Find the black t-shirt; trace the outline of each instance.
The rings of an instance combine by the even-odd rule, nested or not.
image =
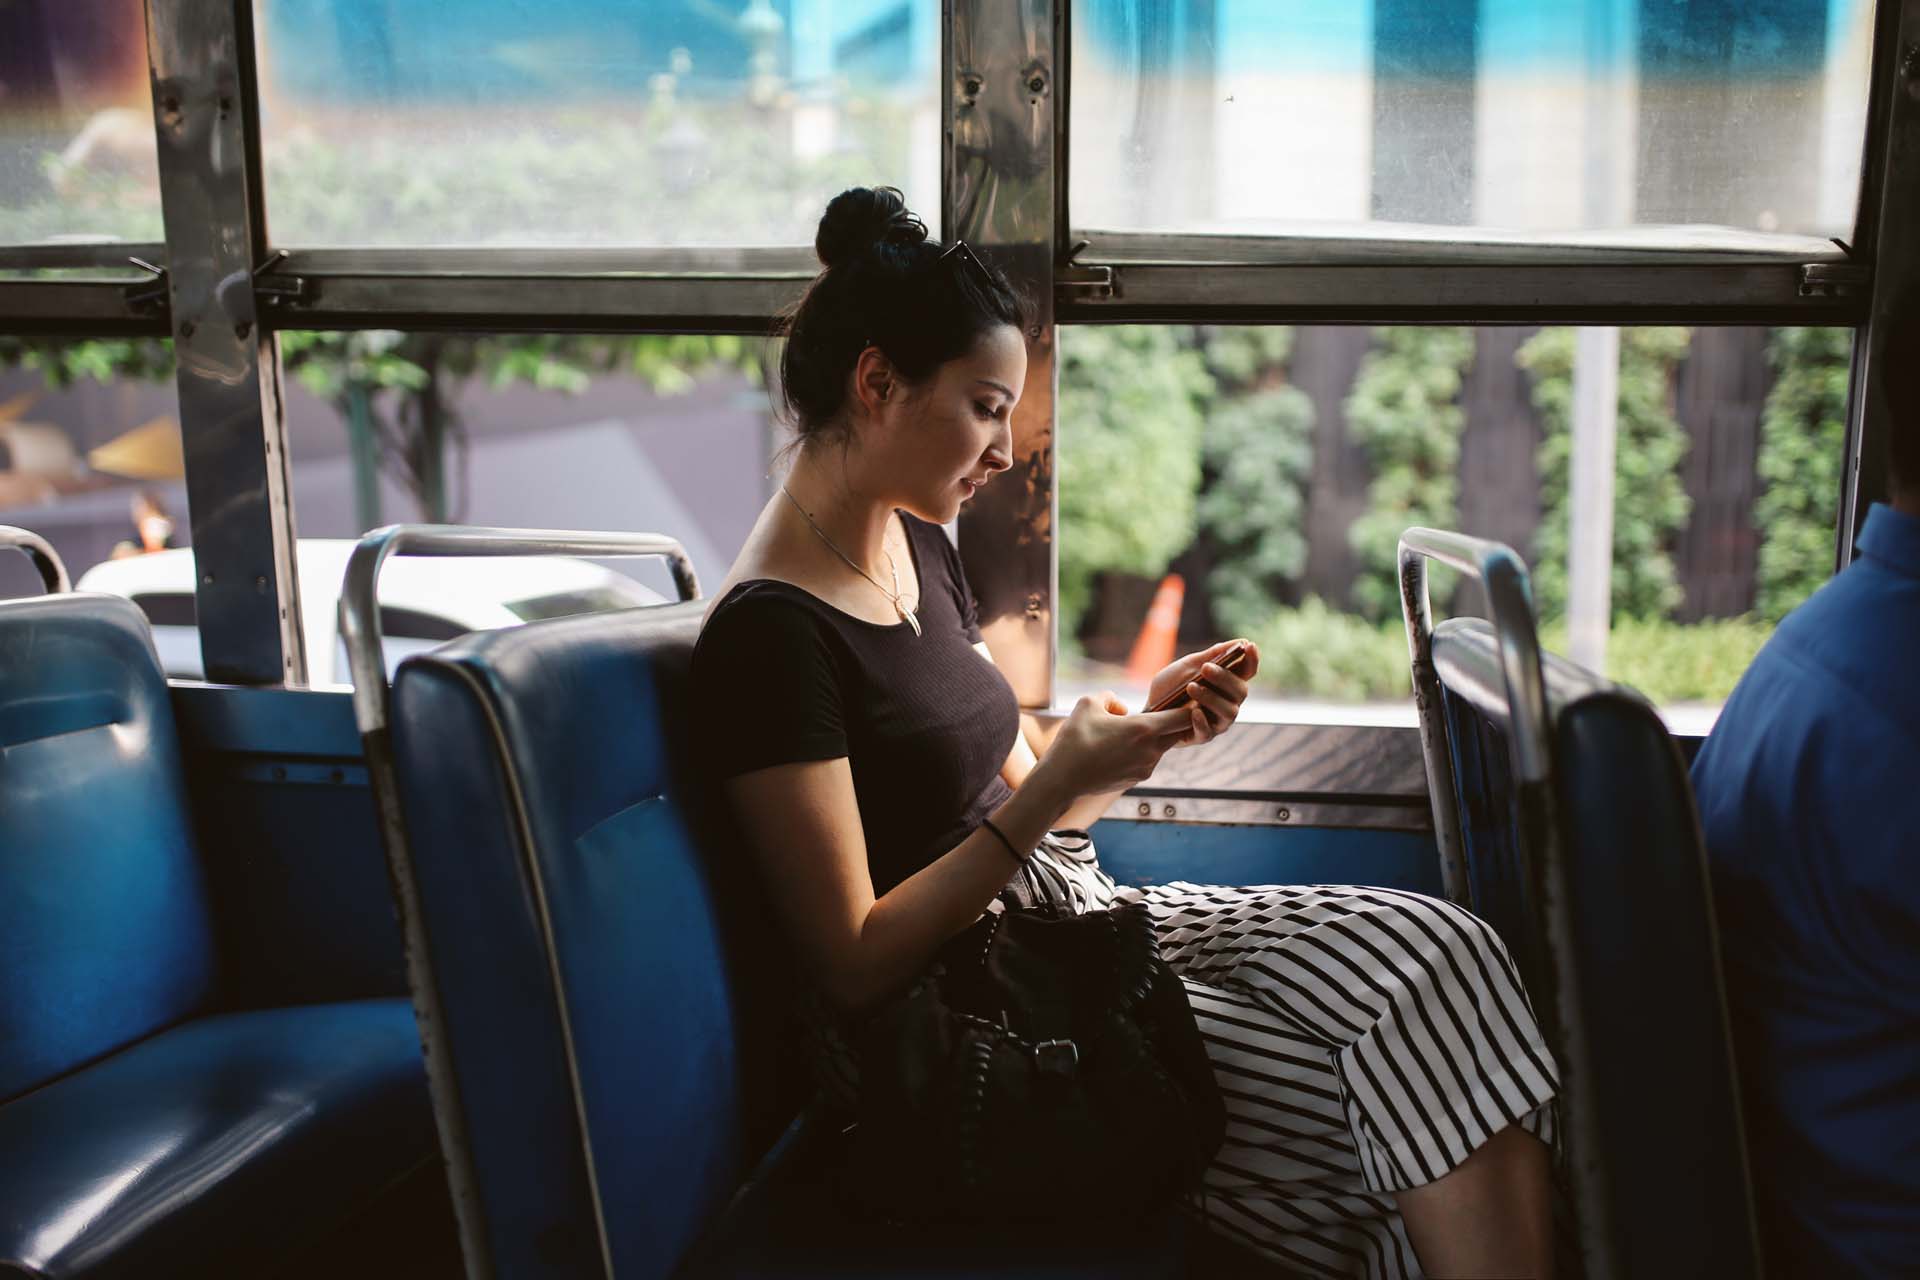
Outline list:
[[[850,616],[791,583],[750,578],[731,589],[707,620],[694,651],[691,676],[704,764],[720,779],[786,763],[848,757],[865,836],[875,893],[883,894],[957,844],[1011,793],[999,774],[1018,733],[1018,706],[1009,683],[972,645],[980,640],[977,611],[957,554],[940,527],[900,512],[921,587],[917,616],[924,634],[916,636],[906,623],[878,624]]]

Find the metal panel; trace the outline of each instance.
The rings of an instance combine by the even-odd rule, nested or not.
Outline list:
[[[168,330],[166,317],[159,311],[147,315],[128,302],[128,282],[112,280],[0,280],[0,333],[54,336],[68,335],[105,336],[164,336]]]
[[[199,630],[207,678],[220,684],[304,684],[305,667],[276,345],[256,320],[253,280],[262,228],[258,183],[251,5],[230,0],[147,0],[148,36],[177,381],[196,567]]]
[[[1302,265],[1200,263],[1112,265],[1112,291],[1104,297],[1069,288],[1059,307],[1062,322],[1365,323],[1479,324],[1576,322],[1594,324],[1697,323],[1852,324],[1864,310],[1862,291],[1804,293],[1801,262],[1529,263],[1407,261]]]
[[[33,270],[86,270],[117,271],[137,278],[146,272],[132,261],[138,259],[148,263],[165,264],[165,244],[146,243],[96,242],[92,243],[47,243],[23,245],[0,245],[0,271]]]
[[[1709,227],[1647,228],[1627,232],[1538,234],[1377,222],[1373,234],[1299,234],[1287,236],[1145,232],[1075,231],[1088,244],[1076,260],[1105,265],[1328,266],[1393,265],[1503,266],[1528,265],[1633,267],[1638,266],[1844,264],[1850,259],[1831,241],[1819,238]]]
[[[1053,450],[1057,382],[1053,301],[1057,164],[1055,149],[1063,108],[1055,92],[1059,80],[1056,50],[1064,45],[1065,5],[1038,0],[951,0],[945,42],[948,79],[943,91],[948,123],[943,218],[945,237],[966,239],[1024,290],[1034,306],[1026,384],[1013,420],[1013,464],[1008,473],[979,493],[959,519],[959,549],[980,607],[983,633],[1024,707],[1048,707],[1053,692],[1056,511]]]
[[[744,276],[644,275],[556,276],[476,275],[300,274],[278,271],[262,278],[262,290],[271,290],[267,320],[276,328],[378,328],[512,331],[765,333],[780,312],[798,300],[810,277],[794,275]]]
[[[1166,792],[1144,785],[1115,800],[1102,818],[1125,821],[1263,827],[1284,827],[1431,832],[1431,814],[1425,800],[1400,804],[1354,804],[1343,801],[1283,799],[1248,799]]]
[[[1883,151],[1868,154],[1868,170],[1879,170],[1878,206],[1873,218],[1863,218],[1876,237],[1869,248],[1875,265],[1870,313],[1855,343],[1850,393],[1848,465],[1844,477],[1836,561],[1841,570],[1850,563],[1854,541],[1873,502],[1887,498],[1886,450],[1891,424],[1885,399],[1884,370],[1889,359],[1884,347],[1884,325],[1893,302],[1920,296],[1920,240],[1913,231],[1920,223],[1920,0],[1887,0],[1878,55],[1884,71],[1876,80],[1882,87]],[[1920,423],[1903,423],[1897,429],[1920,430]]]

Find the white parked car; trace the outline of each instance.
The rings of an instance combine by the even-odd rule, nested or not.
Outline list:
[[[387,559],[380,576],[381,627],[389,679],[402,658],[471,631],[494,629],[548,618],[663,603],[664,596],[609,568],[571,557],[438,558],[397,556]],[[98,564],[81,576],[75,588],[127,597],[142,609],[151,624],[161,665],[168,676],[198,679],[204,676],[196,619],[194,558],[190,549],[172,549]],[[353,541],[342,539],[301,539],[296,553],[310,683],[350,685],[346,650],[337,630],[338,599]]]

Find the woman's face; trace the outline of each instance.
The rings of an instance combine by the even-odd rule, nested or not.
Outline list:
[[[942,365],[926,383],[889,395],[875,432],[888,489],[898,494],[898,504],[921,518],[938,523],[950,522],[979,487],[1012,464],[1011,416],[1023,387],[1027,363],[1026,343],[1019,328],[1003,324],[983,333],[968,352]]]

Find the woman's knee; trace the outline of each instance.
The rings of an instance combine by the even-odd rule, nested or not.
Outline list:
[[[1459,904],[1426,895],[1394,890],[1368,892],[1369,913],[1378,927],[1412,949],[1443,955],[1467,974],[1478,968],[1490,974],[1511,975],[1515,972],[1506,944],[1490,925]]]

